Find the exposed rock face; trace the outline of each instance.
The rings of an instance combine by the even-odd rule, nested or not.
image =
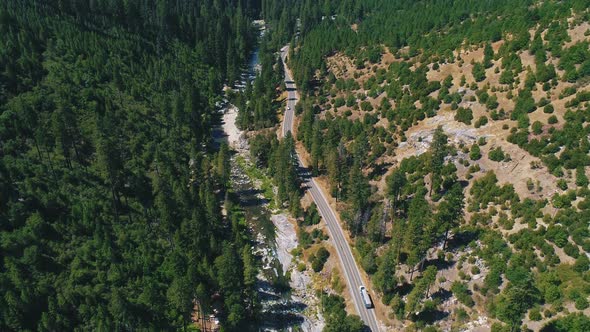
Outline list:
[[[276,228],[276,240],[275,238],[278,259],[281,263],[284,275],[290,268],[293,257],[290,252],[297,247],[298,244],[296,232],[294,226],[289,221],[285,214],[272,215],[271,219]]]
[[[234,105],[228,104],[226,109],[223,110],[223,130],[226,136],[227,141],[229,146],[233,149],[239,152],[246,152],[249,148],[248,142],[245,136],[245,133],[238,128],[236,124],[236,120],[238,112],[238,109]]]

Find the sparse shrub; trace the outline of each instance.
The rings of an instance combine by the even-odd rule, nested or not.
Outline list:
[[[532,169],[538,169],[542,168],[542,164],[541,162],[537,160],[533,160],[532,162],[531,160],[530,167]]]
[[[572,95],[576,93],[576,88],[571,86],[570,87],[566,87],[559,96],[559,99],[563,99],[564,98]]]
[[[479,147],[477,144],[473,144],[470,150],[470,159],[475,161],[480,159],[481,157],[481,152]]]
[[[585,173],[585,169],[584,166],[578,166],[576,169],[576,185],[582,187],[587,187],[589,183],[589,181]]]
[[[334,100],[334,107],[337,108],[345,105],[346,102],[345,102],[344,98],[340,97],[339,97]]]
[[[540,311],[541,310],[537,307],[530,309],[529,315],[528,315],[530,320],[535,321],[540,321],[542,318]]]
[[[302,272],[306,270],[306,264],[302,262],[300,262],[297,266],[297,270],[300,272]]]
[[[574,258],[578,258],[580,254],[577,246],[573,245],[572,243],[568,241],[564,247],[564,252],[568,255]]]
[[[299,257],[301,256],[303,251],[301,246],[299,246],[297,247],[292,250],[291,249],[291,254],[295,257]]]
[[[299,227],[297,231],[297,236],[299,241],[299,245],[304,249],[309,248],[313,242],[313,240],[310,234],[301,227]]]
[[[310,260],[312,265],[312,269],[316,272],[320,272],[323,268],[325,263],[329,257],[331,255],[330,254],[324,247],[320,247],[316,253],[314,254],[316,255],[310,255]]]
[[[573,267],[574,271],[581,273],[588,271],[590,267],[590,259],[584,254],[580,255],[579,256],[576,260]]]
[[[304,218],[302,222],[302,225],[310,226],[311,225],[315,225],[319,223],[320,221],[320,216],[315,205],[311,205],[304,214]]]
[[[576,300],[575,303],[575,308],[578,310],[584,310],[588,308],[589,306],[588,300],[583,296],[579,296]]]
[[[492,110],[496,109],[499,105],[499,104],[497,100],[497,96],[495,95],[491,95],[493,96],[490,96],[486,103],[486,107],[491,110]]]
[[[473,119],[473,113],[471,109],[466,109],[462,107],[461,107],[457,109],[455,116],[455,120],[466,124],[471,126],[471,122]]]
[[[471,296],[471,292],[464,283],[458,281],[454,281],[451,287],[451,290],[454,296],[462,303],[468,307],[472,307],[475,304]]]
[[[370,102],[366,101],[362,101],[364,102],[361,102],[361,109],[366,112],[369,112],[373,110],[373,107]]]
[[[543,91],[549,91],[551,88],[551,84],[548,82],[544,82],[542,86]]]
[[[486,125],[488,122],[488,118],[486,116],[482,116],[475,122],[474,126],[475,128],[479,128]]]
[[[546,318],[551,318],[553,316],[553,312],[549,309],[545,309],[543,313],[543,314],[545,317]]]
[[[527,188],[529,191],[533,191],[534,187],[534,183],[531,178],[528,178],[526,183],[527,187]]]
[[[528,128],[530,124],[530,120],[528,115],[524,114],[521,114],[517,119],[519,129],[520,128]]]
[[[469,316],[467,312],[462,308],[458,308],[454,310],[456,318],[459,321],[467,321],[469,318]]]
[[[502,84],[510,84],[514,82],[514,74],[512,71],[508,70],[504,70],[500,76],[499,81]]]
[[[537,104],[538,107],[543,107],[549,104],[550,102],[547,98],[543,97],[542,97]]]
[[[460,279],[464,280],[468,280],[470,278],[468,274],[467,274],[463,271],[459,271],[458,275],[460,278]]]
[[[489,159],[493,161],[499,162],[505,159],[505,155],[501,147],[497,147],[497,148],[490,150],[489,154],[488,155]]]
[[[557,186],[562,190],[566,190],[568,189],[568,185],[566,180],[564,179],[559,179],[557,182]]]
[[[514,226],[514,219],[510,218],[506,217],[508,216],[504,216],[499,218],[498,222],[503,229],[508,230],[512,230]]]
[[[542,133],[543,128],[543,124],[541,122],[537,121],[535,121],[532,125],[532,130],[534,134],[538,135]]]
[[[478,62],[473,65],[472,73],[474,78],[475,78],[476,82],[480,82],[484,80],[486,77],[485,72],[485,68],[483,64]]]
[[[543,108],[543,112],[549,114],[553,113],[554,112],[554,108],[552,104],[548,104]]]

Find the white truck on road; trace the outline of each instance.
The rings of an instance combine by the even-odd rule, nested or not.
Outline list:
[[[371,298],[366,289],[364,286],[360,286],[359,288],[361,296],[363,300],[364,304],[367,309],[371,309],[373,306],[373,304]]]

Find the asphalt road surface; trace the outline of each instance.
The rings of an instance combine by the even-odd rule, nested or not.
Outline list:
[[[281,51],[281,57],[283,61],[284,67],[285,77],[285,81],[286,89],[288,93],[285,114],[282,126],[282,136],[285,137],[287,132],[291,131],[293,127],[293,123],[294,113],[295,106],[299,99],[298,93],[294,82],[291,76],[285,61],[285,57],[287,56],[288,52],[288,46],[285,46]]]
[[[362,320],[371,330],[375,332],[379,331],[378,325],[374,309],[367,309],[364,304],[359,288],[363,284],[359,270],[354,258],[348,242],[345,237],[342,229],[337,217],[320,188],[311,176],[306,176],[305,184],[308,188],[321,216],[325,221],[328,227],[330,237],[336,249],[347,284],[357,311]],[[282,127],[282,137],[292,130],[295,106],[299,99],[295,84],[290,74],[284,59],[288,53],[288,46],[284,46],[281,50],[281,55],[285,68],[285,82],[288,93],[286,110]],[[300,166],[302,166],[300,155],[298,156]],[[367,288],[370,295],[371,291]]]

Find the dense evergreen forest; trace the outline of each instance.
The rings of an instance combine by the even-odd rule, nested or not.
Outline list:
[[[257,271],[249,249],[249,235],[230,196],[225,195],[228,182],[228,149],[212,150],[210,130],[223,83],[234,82],[256,41],[250,23],[262,10],[258,1],[67,1],[30,1],[8,0],[0,3],[0,231],[0,331],[137,330],[175,330],[188,327],[195,300],[206,314],[217,307],[224,327],[230,331],[256,319],[257,305],[253,285]],[[220,214],[224,198],[227,217]]]

